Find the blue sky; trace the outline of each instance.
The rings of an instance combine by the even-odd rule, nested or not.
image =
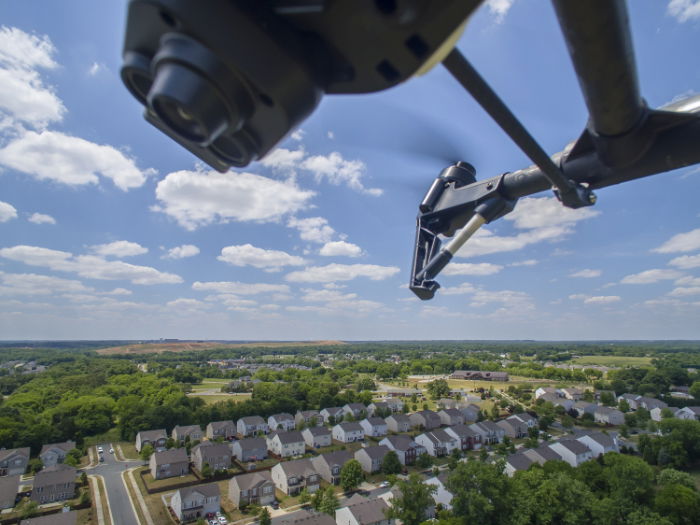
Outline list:
[[[234,339],[676,339],[700,337],[700,169],[690,168],[598,191],[597,206],[576,212],[562,208],[548,193],[521,200],[512,214],[490,225],[466,245],[439,279],[443,287],[432,302],[419,302],[407,288],[418,201],[447,159],[471,161],[481,179],[525,167],[530,163],[441,67],[379,95],[325,97],[318,110],[265,160],[226,174],[214,173],[142,119],[141,108],[119,81],[125,8],[122,2],[24,0],[0,5],[0,339],[132,339],[161,338]],[[494,0],[473,16],[459,46],[549,153],[555,153],[582,131],[587,115],[550,2]],[[700,69],[696,67],[700,36],[699,0],[636,0],[629,6],[642,93],[652,108],[700,90]]]

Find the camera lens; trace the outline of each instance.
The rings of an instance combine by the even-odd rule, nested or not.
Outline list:
[[[211,145],[211,151],[225,162],[236,167],[244,167],[257,158],[258,147],[252,137],[242,130],[233,135],[222,136]]]
[[[229,109],[218,89],[199,73],[179,63],[173,62],[163,62],[158,65],[156,77],[148,95],[148,103],[157,116],[174,132],[186,140],[194,142],[203,147],[207,147],[214,141],[229,127],[231,120]]]
[[[146,99],[152,83],[152,79],[150,73],[150,59],[142,54],[131,51],[124,54],[124,63],[121,70],[121,78],[125,85],[129,90],[141,103],[146,104]]]

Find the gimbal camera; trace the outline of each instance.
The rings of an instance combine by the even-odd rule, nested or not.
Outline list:
[[[535,164],[529,168],[476,182],[475,169],[462,161],[445,169],[432,185],[420,205],[410,288],[422,299],[431,299],[439,286],[434,278],[463,244],[481,226],[511,211],[518,198],[552,188],[563,205],[575,208],[592,205],[596,199],[591,190],[700,162],[700,97],[692,97],[657,110],[650,110],[640,96],[625,0],[552,0],[591,117],[580,137],[562,152],[549,157],[455,46],[468,18],[482,2],[477,0],[130,0],[121,74],[126,87],[145,107],[145,119],[219,172],[261,159],[313,112],[324,94],[371,93],[389,88],[441,62]],[[454,237],[443,249],[439,236]]]

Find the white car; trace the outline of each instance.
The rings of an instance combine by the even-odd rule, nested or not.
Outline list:
[[[114,453],[114,449],[112,448],[110,448],[109,451],[110,454],[113,454]]]
[[[379,487],[382,488],[386,488],[390,486],[390,483],[388,481],[384,481],[380,483]]]
[[[102,454],[104,451],[102,447],[100,446],[97,447],[97,452],[100,454]]]
[[[218,516],[218,521],[220,525],[227,525],[228,523],[226,517],[222,516]]]

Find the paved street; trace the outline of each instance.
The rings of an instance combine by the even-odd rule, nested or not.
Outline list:
[[[118,461],[114,454],[110,454],[109,451],[111,444],[107,443],[100,444],[104,450],[104,457],[105,461],[88,470],[89,474],[101,475],[104,479],[109,506],[113,520],[113,525],[139,525],[138,520],[134,513],[127,490],[122,480],[121,473],[130,468],[143,464],[141,460],[135,461]],[[108,514],[109,512],[106,508],[104,513]]]

